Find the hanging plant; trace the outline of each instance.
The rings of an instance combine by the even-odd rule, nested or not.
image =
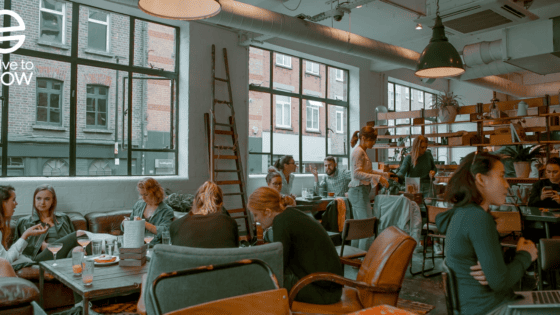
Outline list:
[[[438,117],[441,122],[454,122],[457,114],[461,105],[460,102],[461,96],[457,95],[452,92],[447,91],[444,93],[435,96],[434,102],[431,106],[432,109],[438,109]]]

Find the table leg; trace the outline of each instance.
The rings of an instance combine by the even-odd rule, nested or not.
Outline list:
[[[546,238],[549,239],[552,237],[550,235],[549,222],[544,222],[545,224],[545,230]]]
[[[88,315],[89,311],[89,300],[84,296],[82,296],[83,300],[83,315]]]
[[[44,288],[44,270],[42,266],[40,264],[39,266],[39,282],[40,298],[39,302],[41,307],[43,308],[44,304],[43,306],[44,300],[43,302]]]

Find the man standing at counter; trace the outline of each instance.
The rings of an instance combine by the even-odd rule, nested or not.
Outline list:
[[[560,189],[560,158],[556,157],[548,159],[545,172],[546,179],[540,180],[534,183],[532,189],[528,204],[532,207],[547,208],[560,208],[560,197],[559,193]]]
[[[334,157],[328,155],[324,160],[324,165],[325,171],[327,176],[319,183],[318,173],[315,165],[310,165],[309,168],[310,172],[315,176],[315,182],[314,186],[315,190],[315,194],[319,195],[319,188],[323,188],[323,191],[328,192],[334,192],[335,197],[344,197],[347,192],[349,188],[348,186],[351,180],[351,174],[349,170],[339,170],[337,167],[337,163]]]

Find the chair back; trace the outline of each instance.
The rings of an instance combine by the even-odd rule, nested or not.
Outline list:
[[[287,315],[291,314],[290,312],[288,294],[286,289],[282,288],[278,289],[242,295],[205,303],[166,313],[166,315],[198,315],[217,314],[240,315],[248,314],[255,315]]]
[[[435,223],[435,219],[438,214],[448,211],[450,208],[439,207],[427,205],[426,208],[427,213],[427,217],[428,223]]]
[[[343,256],[344,249],[346,240],[351,240],[362,239],[371,237],[375,235],[375,230],[377,219],[376,217],[365,219],[351,219],[345,220],[344,225],[342,232],[342,242],[340,250],[340,257],[344,257]]]
[[[400,229],[394,226],[390,226],[377,236],[367,253],[359,270],[356,280],[364,282],[369,285],[379,286],[388,285],[401,287],[407,269],[415,247],[417,243],[412,237]],[[385,304],[396,306],[398,298],[398,293],[375,293],[364,290],[358,290],[359,298],[361,303],[364,308],[371,307],[376,305]]]
[[[229,269],[223,269],[208,273],[190,275],[188,278],[171,278],[158,285],[155,291],[162,307],[162,312],[164,313],[207,302],[234,296],[275,289],[266,270],[256,264],[251,264]],[[203,266],[229,263],[247,259],[260,259],[269,265],[281,285],[283,281],[283,252],[281,243],[275,243],[243,248],[222,248],[212,249],[165,245],[158,244],[154,247],[147,275],[147,283],[152,283],[160,274]],[[147,314],[155,314],[155,309],[150,291],[144,289],[146,308]]]
[[[539,251],[541,267],[542,271],[556,270],[560,269],[560,239],[540,239],[540,246]]]
[[[444,291],[446,299],[447,311],[448,315],[460,315],[460,310],[459,305],[457,284],[455,274],[447,265],[445,258],[442,263],[442,279]]]
[[[504,234],[517,233],[522,231],[522,222],[520,213],[516,211],[491,211],[491,215],[493,216],[496,223],[496,227],[499,234]]]
[[[335,200],[337,208],[337,214],[338,230],[339,232],[343,232],[344,227],[346,219],[347,219],[347,208],[346,206],[347,198],[340,197],[336,197]]]

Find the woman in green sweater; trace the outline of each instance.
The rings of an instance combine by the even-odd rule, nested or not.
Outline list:
[[[420,135],[414,139],[411,153],[405,157],[401,165],[397,174],[400,177],[419,177],[421,181],[420,193],[421,191],[425,197],[428,197],[429,190],[432,183],[433,176],[435,175],[437,169],[431,153],[427,152],[428,142],[427,138],[421,135]]]
[[[489,208],[490,205],[502,205],[505,201],[509,186],[505,178],[504,166],[497,155],[476,152],[468,155],[451,178],[447,187],[445,198],[447,202],[454,204],[453,208],[436,216],[436,222],[439,232],[446,234],[447,247],[446,264],[456,275],[460,309],[461,315],[500,314],[509,314],[508,305],[514,303],[517,297],[512,288],[522,278],[526,270],[537,257],[537,250],[533,242],[520,238],[515,256],[509,264],[505,263],[495,222]],[[513,314],[524,314],[526,313],[517,311]]]

